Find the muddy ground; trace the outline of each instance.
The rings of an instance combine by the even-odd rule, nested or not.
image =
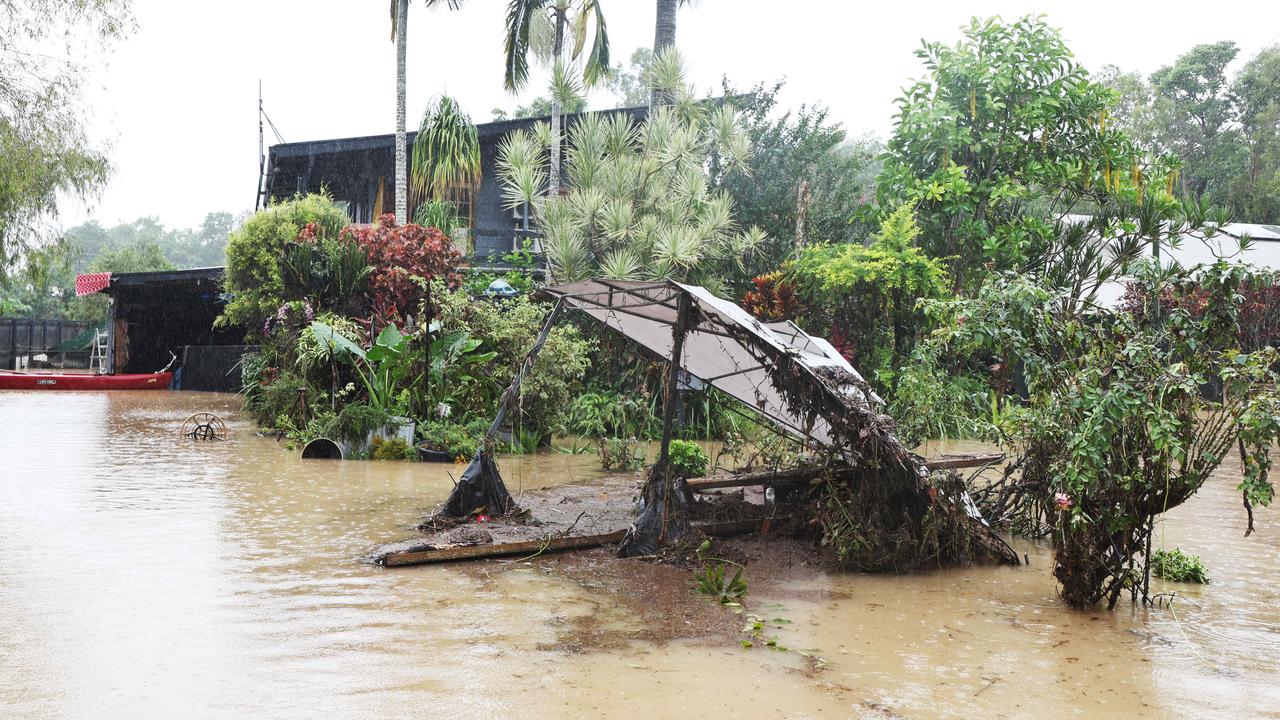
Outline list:
[[[762,487],[700,492],[692,514],[695,523],[788,515],[791,519],[767,531],[713,539],[702,560],[696,553],[702,534],[659,558],[617,558],[613,546],[512,558],[499,558],[453,562],[451,567],[473,574],[482,583],[493,581],[495,574],[518,568],[532,568],[573,581],[599,600],[598,612],[563,619],[556,642],[542,648],[574,653],[618,649],[637,641],[664,643],[676,640],[704,641],[709,645],[736,644],[743,636],[744,619],[752,607],[748,598],[744,608],[727,607],[696,590],[695,574],[708,564],[724,561],[730,574],[735,563],[744,566],[750,592],[759,592],[774,598],[793,598],[817,601],[839,599],[838,593],[791,589],[791,585],[810,586],[802,580],[836,569],[835,555],[811,541],[794,536],[804,518],[795,518],[796,508],[767,505]],[[463,545],[545,540],[549,537],[580,536],[622,531],[630,525],[642,482],[639,474],[609,476],[592,482],[529,491],[516,498],[521,511],[516,517],[477,522],[433,522],[428,511],[418,536],[377,548],[369,560],[391,553]]]

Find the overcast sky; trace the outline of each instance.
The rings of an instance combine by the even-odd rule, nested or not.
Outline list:
[[[152,214],[171,227],[195,226],[208,211],[252,209],[258,174],[257,91],[262,79],[267,113],[287,142],[393,132],[396,63],[386,0],[222,0],[210,3],[134,0],[139,29],[93,66],[87,99],[90,135],[109,144],[116,171],[101,198],[91,209],[68,203],[60,220],[68,226],[92,217],[107,225]],[[1149,74],[1197,43],[1234,39],[1244,60],[1280,39],[1280,2],[1129,2],[1081,0],[1066,2],[850,2],[830,0],[702,0],[679,12],[677,39],[700,93],[715,87],[725,74],[738,86],[787,77],[784,106],[821,102],[853,134],[891,132],[894,99],[906,82],[923,74],[914,52],[923,39],[954,42],[970,16],[1046,14],[1084,65],[1093,71],[1108,63]],[[510,108],[541,93],[544,83],[536,78],[521,99],[503,92],[501,31],[506,0],[468,0],[459,12],[410,5],[408,31],[409,125],[414,127],[427,101],[442,91],[457,97],[476,123],[489,120],[493,107]],[[652,45],[655,0],[603,0],[615,60],[625,61],[635,47]],[[591,95],[591,107],[612,106],[612,96],[603,90]]]

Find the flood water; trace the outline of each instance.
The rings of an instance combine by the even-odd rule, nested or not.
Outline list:
[[[810,649],[827,661],[816,673],[799,653],[740,648],[736,638],[624,643],[605,651],[567,652],[553,647],[567,620],[593,614],[619,627],[639,621],[557,571],[555,562],[388,569],[359,564],[355,558],[380,543],[407,537],[412,521],[443,498],[459,468],[426,464],[302,461],[236,415],[236,397],[189,393],[26,393],[0,392],[0,718],[581,717],[839,718],[844,717],[1280,717],[1280,524],[1275,510],[1258,510],[1256,534],[1247,539],[1232,465],[1159,527],[1156,544],[1201,554],[1215,582],[1175,588],[1193,601],[1168,610],[1066,611],[1056,600],[1047,549],[1023,543],[1030,567],[957,569],[898,577],[797,572],[794,580],[754,585],[747,608],[793,621],[776,635],[789,647]],[[595,456],[550,455],[502,462],[512,491],[597,477]],[[177,437],[184,417],[205,409],[229,418],[229,441],[197,444]]]

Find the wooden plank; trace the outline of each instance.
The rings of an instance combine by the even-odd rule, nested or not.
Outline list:
[[[822,468],[814,467],[803,467],[789,470],[738,474],[697,479],[687,481],[688,488],[695,493],[711,489],[745,487],[761,485],[776,485],[795,484],[809,480],[820,472]]]
[[[931,470],[958,469],[980,467],[984,465],[1001,462],[1006,458],[1003,453],[957,456],[944,456],[925,460],[923,464]]]
[[[381,563],[388,567],[396,567],[522,555],[588,548],[621,542],[628,530],[619,530],[614,532],[592,535],[563,537],[506,543],[459,546],[446,546],[425,550],[390,553],[382,558]],[[764,522],[775,523],[788,518],[782,517],[766,520],[752,519],[695,524],[695,528],[709,535],[728,536],[758,531]]]
[[[382,558],[382,564],[391,567],[528,554],[594,547],[619,542],[623,539],[627,530],[619,530],[614,532],[594,535],[565,537],[505,543],[459,546],[445,546],[428,550],[391,553]]]

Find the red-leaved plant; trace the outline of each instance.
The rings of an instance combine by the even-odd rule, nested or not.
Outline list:
[[[425,292],[415,278],[430,280],[441,279],[452,289],[462,284],[457,270],[462,257],[446,236],[437,229],[414,224],[398,225],[393,214],[385,214],[373,225],[349,227],[343,230],[343,235],[353,237],[368,256],[372,271],[368,278],[375,320],[379,328],[394,323],[402,323],[407,316],[417,310]],[[434,314],[434,308],[427,307],[427,312]]]
[[[804,309],[796,294],[794,284],[784,279],[781,270],[752,278],[754,288],[744,295],[742,307],[760,320],[771,321],[795,318]]]

